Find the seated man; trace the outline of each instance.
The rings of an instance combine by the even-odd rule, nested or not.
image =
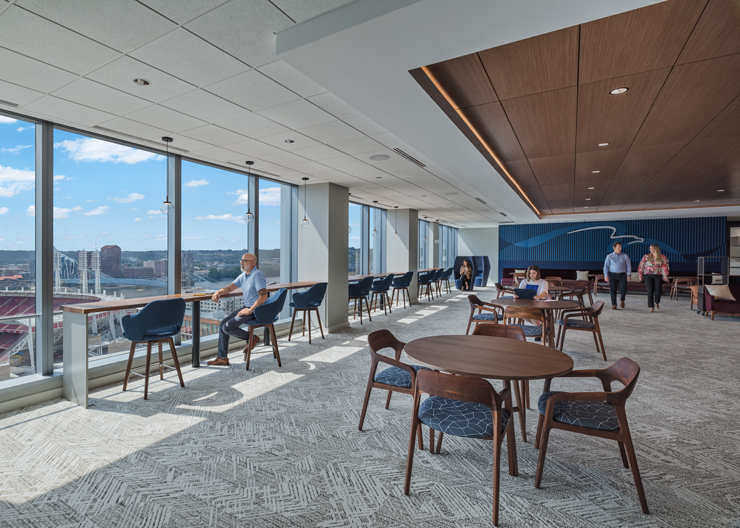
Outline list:
[[[221,321],[219,328],[218,356],[215,360],[209,361],[207,365],[229,365],[228,348],[230,335],[247,341],[249,334],[248,330],[239,328],[249,320],[254,318],[254,310],[267,300],[266,280],[262,272],[256,268],[256,255],[249,253],[242,255],[241,266],[242,273],[228,286],[219,290],[213,294],[212,299],[215,303],[225,294],[233,291],[237,288],[241,288],[243,295],[244,307],[232,312]],[[259,336],[253,335],[253,346],[259,341]]]

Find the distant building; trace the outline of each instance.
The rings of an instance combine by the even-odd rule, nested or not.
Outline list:
[[[124,267],[124,277],[132,279],[151,278],[155,277],[154,276],[154,268],[150,267]]]
[[[101,272],[111,277],[118,278],[124,276],[121,264],[121,248],[116,245],[105,245],[100,250]]]
[[[154,276],[158,277],[167,276],[167,259],[152,261],[144,261],[143,264],[144,267],[151,268],[153,269]]]
[[[181,266],[183,271],[193,272],[194,268],[194,257],[192,251],[181,251]]]

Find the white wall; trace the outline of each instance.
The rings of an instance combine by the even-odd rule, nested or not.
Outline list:
[[[487,285],[492,286],[496,283],[498,278],[499,262],[498,254],[499,244],[499,227],[491,228],[480,228],[458,229],[458,256],[488,256],[490,261],[491,268]]]

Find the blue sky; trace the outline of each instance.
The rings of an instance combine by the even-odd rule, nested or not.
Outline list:
[[[116,243],[124,250],[166,250],[166,217],[158,211],[165,198],[165,157],[156,154],[58,130],[55,134],[54,234],[55,246],[64,250],[90,249]],[[240,219],[246,211],[247,176],[183,161],[182,246],[184,250],[243,249],[246,245],[246,224]],[[35,134],[33,124],[0,116],[0,249],[34,249],[34,144]],[[260,249],[280,248],[280,184],[260,181]]]

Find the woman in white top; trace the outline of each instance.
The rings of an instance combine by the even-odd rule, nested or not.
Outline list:
[[[537,286],[537,294],[535,295],[535,299],[549,299],[549,285],[547,281],[541,278],[540,271],[537,265],[532,265],[527,269],[526,278],[520,282],[519,287],[521,289],[525,289],[529,286]],[[514,297],[518,297],[515,294]]]

